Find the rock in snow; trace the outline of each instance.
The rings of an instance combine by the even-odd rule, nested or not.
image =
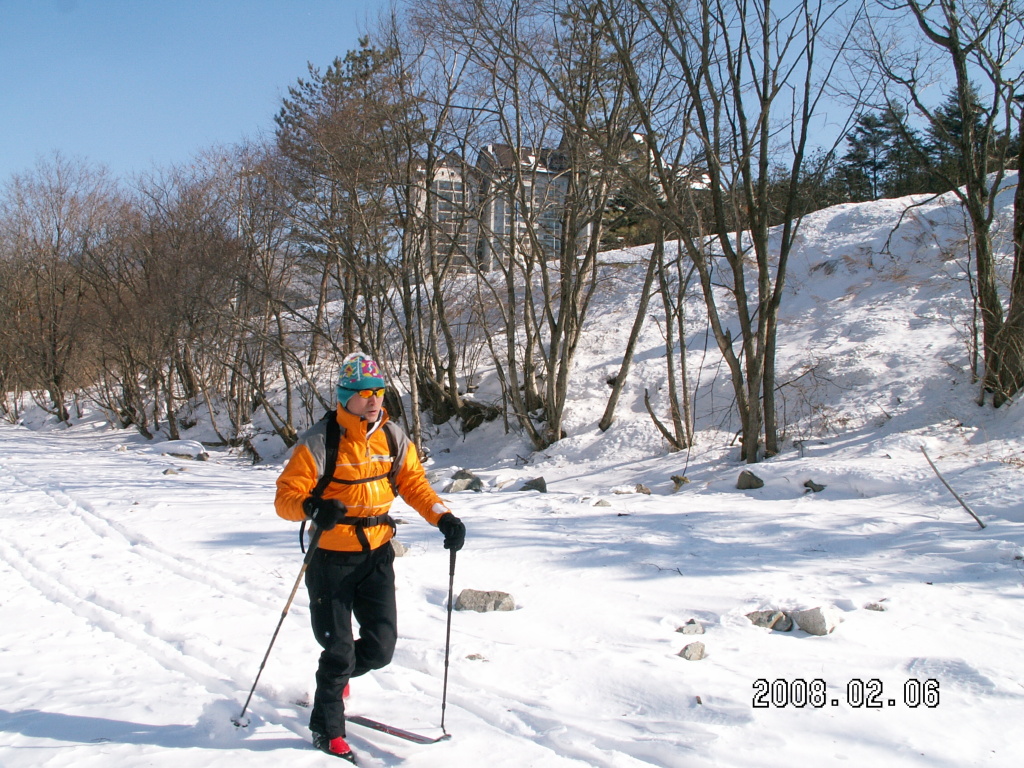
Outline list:
[[[447,488],[445,492],[452,493],[468,490],[478,492],[483,491],[483,482],[477,475],[467,470],[459,470],[453,474],[451,483]]]
[[[683,634],[690,635],[697,635],[704,634],[705,630],[702,624],[695,619],[689,619],[683,626],[679,627],[676,631]]]
[[[784,612],[779,610],[769,609],[750,612],[746,616],[755,626],[767,628],[777,631],[786,632],[790,631],[793,626],[793,620]]]
[[[521,489],[523,491],[534,490],[543,493],[547,493],[547,486],[544,477],[538,477],[527,481],[523,485]]]
[[[468,610],[479,612],[504,611],[515,611],[515,602],[510,594],[499,591],[481,591],[470,589],[463,589],[457,597],[454,608],[459,611]]]
[[[679,656],[689,661],[697,661],[703,659],[705,656],[705,647],[704,643],[697,641],[686,646],[679,652]]]
[[[811,635],[822,636],[829,634],[835,629],[842,620],[841,614],[836,608],[825,606],[791,613],[799,628]]]
[[[764,487],[764,481],[752,472],[748,470],[744,470],[740,474],[737,481],[736,488],[741,490],[758,489]]]

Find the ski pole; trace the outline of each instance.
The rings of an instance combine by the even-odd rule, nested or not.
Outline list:
[[[446,639],[444,663],[444,676],[441,715],[441,731],[447,738],[449,735],[445,729],[445,715],[449,667],[450,645],[451,627],[453,604],[453,592],[456,557],[456,549],[451,549],[450,554],[449,587],[448,596]]]
[[[283,610],[281,616],[259,668],[251,689],[239,716],[231,721],[237,727],[245,727],[249,724],[243,719],[274,644],[306,571],[318,544],[322,530],[314,527],[308,549],[303,561],[302,566]]]

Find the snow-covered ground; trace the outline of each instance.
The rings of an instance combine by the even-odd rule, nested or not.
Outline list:
[[[692,376],[700,376],[701,442],[688,454],[668,454],[643,409],[643,387],[657,393],[665,381],[657,326],[648,329],[615,424],[603,435],[595,429],[630,324],[635,266],[623,265],[600,297],[580,354],[565,440],[522,463],[528,449],[490,423],[463,439],[443,433],[433,442],[431,466],[440,489],[456,466],[481,475],[485,491],[445,494],[470,531],[457,563],[455,589],[507,590],[516,600],[515,612],[454,613],[445,726],[452,739],[422,747],[352,725],[348,734],[363,766],[530,768],[838,765],[1007,766],[1019,762],[1024,705],[1024,404],[1015,402],[997,412],[975,406],[963,328],[969,303],[949,208],[936,203],[915,210],[882,250],[906,200],[821,211],[808,219],[793,264],[779,361],[791,438],[784,453],[752,468],[766,483],[760,490],[737,491],[736,449],[719,425],[730,396],[713,354],[703,357],[703,326],[690,337]],[[28,419],[25,426],[0,425],[0,764],[5,768],[319,766],[332,759],[312,749],[306,725],[317,653],[303,588],[290,609],[249,710],[249,727],[233,727],[301,565],[295,528],[274,515],[272,500],[281,458],[257,466],[212,449],[208,461],[190,460],[194,444],[151,443],[88,418],[66,431]],[[393,665],[354,682],[349,710],[429,735],[440,735],[449,560],[438,533],[399,502],[399,538],[410,550],[396,562],[401,636]],[[769,631],[745,618],[753,610],[825,608],[842,620],[830,635]],[[982,530],[941,484],[921,453],[922,446],[987,526]],[[694,640],[705,643],[706,658],[690,662],[677,654]],[[524,479],[544,476],[550,492],[518,491]],[[706,628],[700,637],[676,631],[692,619]],[[690,482],[676,491],[670,476],[685,473]],[[802,708],[793,702],[806,690],[815,694]]]

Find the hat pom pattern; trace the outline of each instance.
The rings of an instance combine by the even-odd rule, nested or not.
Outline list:
[[[372,388],[378,388],[386,386],[378,365],[375,361],[363,353],[357,352],[349,355],[342,361],[337,382],[338,387],[350,390],[356,390]]]

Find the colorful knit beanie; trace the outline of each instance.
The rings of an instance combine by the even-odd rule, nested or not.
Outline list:
[[[377,363],[362,352],[356,352],[345,357],[340,367],[337,383],[337,403],[345,405],[354,392],[365,389],[375,389],[385,387],[386,383],[382,376]]]

